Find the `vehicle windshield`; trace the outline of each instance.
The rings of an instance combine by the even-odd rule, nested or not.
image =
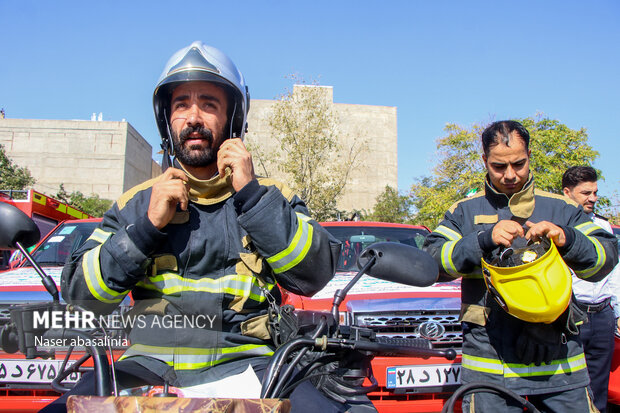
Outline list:
[[[340,257],[337,266],[337,271],[357,271],[357,257],[366,247],[376,242],[394,242],[406,244],[417,248],[421,248],[424,241],[425,237],[429,232],[423,228],[387,227],[355,226],[325,226],[325,229],[328,231],[342,243],[342,247]]]
[[[97,226],[99,222],[84,222],[64,223],[57,227],[47,238],[43,243],[36,248],[32,254],[35,261],[40,265],[63,266],[73,251],[75,250],[85,242]],[[30,265],[26,260],[23,265]]]

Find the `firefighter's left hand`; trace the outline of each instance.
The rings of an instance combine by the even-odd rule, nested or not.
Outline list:
[[[536,223],[530,222],[532,221],[527,221],[525,225],[529,228],[524,237],[529,240],[536,240],[541,238],[546,237],[550,239],[554,242],[556,246],[561,247],[565,245],[566,241],[566,237],[563,230],[558,226],[552,223],[547,221],[543,221]]]
[[[247,150],[241,139],[235,138],[226,140],[220,146],[217,157],[217,165],[220,176],[224,176],[226,167],[230,167],[233,188],[238,192],[240,190],[251,181],[256,178],[253,167],[252,156]]]

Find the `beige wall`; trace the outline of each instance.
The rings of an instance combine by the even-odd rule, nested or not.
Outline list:
[[[152,174],[152,148],[138,132],[127,122],[58,120],[0,119],[0,141],[15,164],[28,168],[36,180],[34,189],[52,195],[56,194],[62,182],[68,192],[79,191],[86,195],[96,194],[105,199],[115,199],[132,186],[151,178]]]
[[[397,189],[397,108],[393,107],[349,104],[333,103],[333,87],[323,87],[335,113],[339,121],[338,125],[343,147],[347,147],[362,142],[366,142],[366,150],[360,154],[358,168],[352,173],[344,195],[338,205],[339,210],[351,211],[355,209],[360,210],[364,209],[369,210],[373,207],[377,196],[383,191],[387,184]],[[257,145],[266,153],[272,150],[277,143],[273,137],[268,121],[276,101],[268,100],[252,100],[250,112],[248,118],[249,129],[246,137],[247,142]],[[260,165],[254,165],[258,174],[263,174]]]
[[[0,142],[16,165],[27,167],[37,181],[33,188],[54,196],[62,182],[68,193],[77,190],[88,196],[94,193],[105,199],[115,199],[131,187],[160,174],[160,166],[152,160],[152,147],[128,122],[62,120],[0,119]],[[375,200],[388,184],[397,189],[397,111],[395,107],[333,103],[333,87],[322,87],[339,121],[339,129],[343,148],[366,141],[366,149],[359,157],[359,167],[352,173],[344,195],[338,205],[339,209],[347,211],[369,209],[374,206]],[[259,145],[267,154],[277,143],[273,137],[268,121],[275,100],[252,100],[248,121],[250,127],[245,141]],[[258,174],[263,174],[260,165],[254,165]]]

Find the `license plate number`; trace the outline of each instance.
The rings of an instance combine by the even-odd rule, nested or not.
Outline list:
[[[427,365],[387,367],[387,387],[392,389],[401,388],[428,387],[455,385],[460,385],[461,366],[458,364],[444,364],[442,365]]]
[[[0,381],[7,383],[50,383],[55,379],[59,372],[62,364],[62,360],[0,360]],[[73,373],[62,382],[69,383],[77,382],[80,377],[80,373]]]

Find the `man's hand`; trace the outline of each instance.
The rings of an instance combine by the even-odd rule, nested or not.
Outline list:
[[[534,241],[543,237],[547,237],[554,242],[556,246],[561,247],[565,245],[566,241],[566,237],[564,231],[558,226],[552,223],[547,221],[543,221],[536,223],[530,221],[526,221],[526,225],[528,229],[527,233],[525,234],[525,238],[529,240],[534,240]]]
[[[220,176],[224,176],[226,167],[231,167],[232,186],[237,192],[256,177],[254,173],[252,158],[251,154],[247,150],[240,138],[237,138],[225,140],[220,146],[217,157],[217,165]]]
[[[497,223],[493,228],[492,235],[492,239],[495,245],[500,245],[506,247],[510,247],[514,239],[520,237],[524,237],[524,230],[522,226],[518,223],[514,221],[510,220],[502,220]]]
[[[189,199],[189,189],[187,185],[188,178],[183,171],[170,167],[161,175],[159,180],[153,186],[148,209],[147,216],[156,228],[160,230],[171,221],[176,211],[177,203],[182,210],[187,210]]]

